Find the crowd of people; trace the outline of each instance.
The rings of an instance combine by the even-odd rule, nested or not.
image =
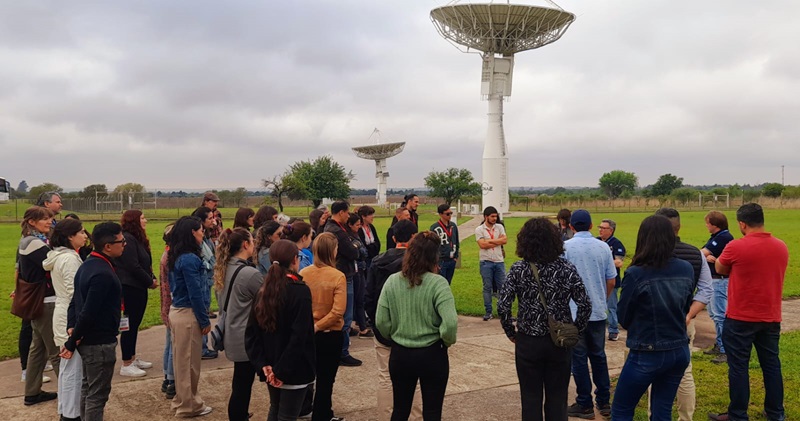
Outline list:
[[[99,222],[89,235],[75,214],[55,222],[62,205],[58,193],[48,193],[24,214],[17,258],[13,313],[23,319],[19,340],[26,406],[56,399],[61,420],[102,420],[117,362],[118,341],[121,354],[120,376],[143,377],[153,365],[137,354],[137,335],[147,307],[148,289],[161,289],[161,319],[166,326],[162,389],[176,417],[198,417],[212,412],[199,391],[201,360],[217,358],[221,351],[234,365],[227,411],[230,420],[248,420],[254,379],[268,384],[270,420],[336,421],[331,398],[339,367],[359,367],[363,362],[349,353],[351,337],[373,340],[377,365],[377,410],[380,420],[440,420],[450,370],[448,350],[457,340],[457,307],[450,287],[460,253],[460,236],[448,204],[437,207],[438,219],[428,230],[419,230],[418,196],[407,194],[386,234],[386,252],[373,222],[375,209],[367,205],[353,210],[345,200],[311,211],[308,221],[284,216],[270,206],[238,209],[232,228],[224,228],[216,194],[207,191],[195,212],[167,225],[162,236],[166,246],[155,275],[146,216],[139,210],[124,211],[119,222]],[[641,221],[632,260],[621,276],[627,249],[615,235],[617,224],[603,218],[594,237],[590,212],[560,210],[556,224],[545,218],[528,219],[515,238],[518,261],[505,270],[507,234],[496,208],[484,208],[482,223],[475,229],[486,321],[492,319],[494,297],[501,326],[514,345],[523,420],[595,419],[595,409],[602,417],[630,421],[642,396],[648,394],[651,420],[670,420],[675,399],[680,420],[692,420],[696,406],[690,349],[694,336],[694,317],[707,306],[717,331],[713,361],[729,365],[730,404],[726,413],[708,415],[716,421],[747,419],[749,392],[748,362],[754,345],[763,371],[766,394],[763,412],[769,420],[784,420],[782,376],[778,351],[782,286],[788,260],[787,246],[764,230],[764,211],[756,204],[745,204],[735,214],[743,238],[733,240],[725,214],[713,210],[704,218],[711,237],[701,249],[680,241],[680,214],[666,207]],[[619,340],[622,327],[629,351],[613,396],[604,343]],[[48,364],[58,378],[58,394],[41,390]],[[575,381],[577,397],[569,406],[568,390],[571,377]],[[219,315],[211,311],[212,293],[219,305]],[[212,318],[219,320],[212,335]]]

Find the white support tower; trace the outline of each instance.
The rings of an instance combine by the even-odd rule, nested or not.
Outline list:
[[[353,147],[352,149],[358,157],[375,161],[376,168],[377,189],[376,198],[378,206],[384,206],[387,202],[387,182],[389,175],[386,162],[388,158],[395,156],[402,152],[406,142],[381,143],[381,131],[375,128],[369,138],[375,137],[376,143],[373,145],[358,147]]]
[[[503,127],[503,98],[511,95],[512,79],[515,53],[541,47],[559,39],[575,19],[573,14],[565,11],[549,0],[550,7],[511,4],[507,1],[494,3],[462,3],[453,0],[448,5],[431,10],[430,17],[439,34],[465,52],[472,50],[480,51],[483,59],[481,94],[488,102],[488,126],[482,161],[483,208],[494,205],[501,215],[509,211],[508,153]]]

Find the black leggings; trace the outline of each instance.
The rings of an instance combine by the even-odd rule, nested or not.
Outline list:
[[[19,334],[18,345],[18,351],[20,355],[21,369],[26,371],[28,360],[29,350],[32,343],[32,334],[33,334],[30,320],[22,320],[21,329]]]
[[[123,361],[131,360],[136,354],[136,346],[138,335],[138,330],[143,318],[147,304],[148,298],[148,290],[124,285],[122,285],[122,293],[124,301],[125,314],[129,319],[130,330],[120,333],[120,345]]]
[[[428,421],[434,421],[441,420],[443,401],[449,376],[449,359],[446,346],[440,340],[433,345],[423,348],[407,348],[393,343],[389,361],[389,368],[393,390],[393,411],[391,421],[405,421],[409,418],[417,382],[419,380],[423,404],[423,420]]]
[[[317,377],[316,382],[316,392],[314,398],[313,406],[312,421],[330,421],[334,416],[332,408],[332,396],[333,388],[338,370],[341,353],[341,349],[344,337],[339,330],[329,332],[319,332],[315,334],[316,370]]]
[[[228,405],[228,416],[230,421],[247,421],[249,418],[249,406],[251,399],[252,388],[256,372],[255,367],[248,361],[242,362],[234,362],[234,370],[232,379],[231,392]]]

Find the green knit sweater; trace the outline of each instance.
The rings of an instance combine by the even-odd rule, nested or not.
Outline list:
[[[381,292],[376,313],[376,326],[382,335],[402,346],[410,348],[421,348],[433,345],[441,339],[448,348],[456,342],[457,318],[453,294],[445,278],[437,274],[426,273],[420,285],[410,288],[408,281],[399,271],[388,278]]]

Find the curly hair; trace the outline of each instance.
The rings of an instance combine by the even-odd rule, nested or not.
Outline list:
[[[516,255],[528,262],[542,264],[553,262],[564,253],[563,242],[558,227],[546,218],[542,217],[529,219],[523,226],[517,235],[517,244]]]
[[[124,233],[128,233],[145,246],[149,253],[150,250],[150,242],[144,229],[142,228],[140,219],[143,214],[141,210],[135,209],[124,211],[120,220],[120,224]]]
[[[439,249],[441,242],[440,237],[432,231],[422,231],[413,237],[404,256],[402,266],[402,274],[408,281],[410,289],[421,284],[423,276],[429,272],[437,272],[439,257]]]
[[[248,229],[240,227],[232,229],[227,229],[223,231],[218,240],[219,242],[216,249],[216,260],[213,272],[214,286],[217,291],[222,291],[224,286],[226,272],[229,260],[233,256],[239,253],[246,242],[252,241],[252,237]]]
[[[259,290],[254,305],[254,312],[259,326],[267,332],[276,332],[278,316],[282,310],[284,302],[284,292],[287,285],[291,280],[287,275],[296,273],[290,268],[292,264],[298,257],[298,249],[295,243],[288,240],[278,240],[269,248],[270,258],[273,262],[270,266],[264,280],[263,284]]]
[[[267,222],[274,221],[276,216],[278,215],[278,211],[273,206],[261,206],[255,214],[253,230],[255,230],[266,224]]]

